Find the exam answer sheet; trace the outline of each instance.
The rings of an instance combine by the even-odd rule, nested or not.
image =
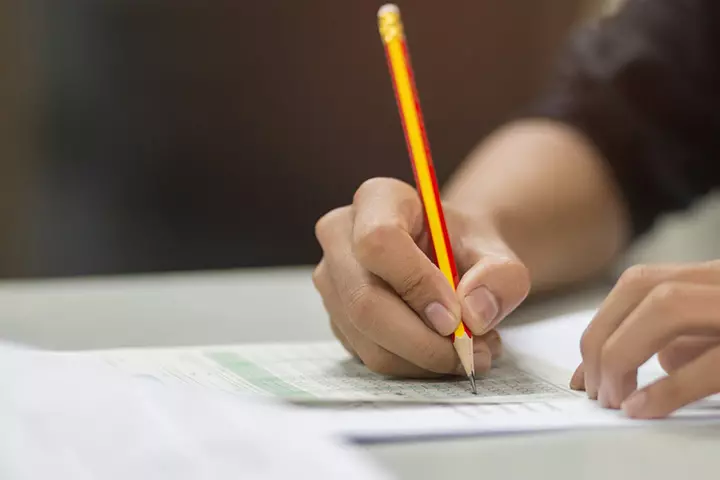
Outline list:
[[[397,379],[375,374],[349,355],[338,342],[259,344],[201,347],[118,349],[87,353],[128,374],[171,384],[190,384],[231,393],[277,398],[303,404],[346,404],[356,402],[370,403],[485,404],[532,402],[579,398],[584,396],[567,388],[572,369],[580,362],[578,341],[593,312],[581,312],[571,315],[549,319],[533,324],[509,326],[502,331],[506,353],[488,373],[478,377],[478,395],[471,394],[467,380],[461,377],[431,380]]]
[[[478,394],[472,395],[467,380],[461,377],[427,380],[389,378],[373,373],[346,352],[338,342],[256,344],[200,347],[117,349],[88,353],[129,374],[171,384],[191,384],[226,392],[278,398],[302,404],[364,402],[446,404],[486,404],[531,402],[580,398],[585,394],[569,390],[568,384],[572,371],[580,363],[579,338],[594,312],[586,311],[525,324],[510,324],[501,331],[505,353],[489,372],[477,378]],[[659,366],[651,363],[640,371],[641,384],[658,376]]]
[[[572,370],[580,361],[578,342],[582,332],[592,317],[592,310],[524,324],[509,324],[501,330],[507,355],[486,375],[478,379],[478,396],[469,393],[466,380],[397,380],[376,375],[354,360],[336,343],[261,344],[199,348],[123,349],[69,354],[87,360],[98,361],[135,379],[170,385],[193,386],[229,395],[252,396],[287,400],[305,406],[294,410],[315,425],[321,425],[331,434],[347,439],[371,442],[463,435],[489,435],[502,433],[590,428],[637,427],[651,423],[627,419],[621,412],[602,409],[580,393],[569,390],[567,386]],[[720,427],[720,402],[709,400],[681,410],[668,421],[715,423]],[[662,374],[656,359],[640,368],[639,385],[646,384]]]
[[[478,395],[472,394],[466,379],[459,377],[434,380],[396,379],[375,374],[349,355],[337,342],[295,344],[262,344],[197,348],[115,350],[95,353],[105,362],[129,374],[153,379],[166,383],[188,383],[229,392],[275,397],[299,403],[383,402],[390,403],[500,403],[533,401],[576,397],[576,393],[571,391],[563,384],[565,379],[561,371],[539,363],[508,358],[498,363],[485,375],[478,377]]]

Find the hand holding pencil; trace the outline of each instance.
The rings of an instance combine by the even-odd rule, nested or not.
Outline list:
[[[382,374],[413,377],[452,374],[465,376],[472,373],[481,374],[490,368],[492,358],[500,354],[502,345],[494,327],[525,298],[529,289],[527,271],[501,237],[492,218],[472,217],[440,204],[427,140],[404,41],[392,44],[393,58],[386,30],[383,38],[403,124],[397,135],[405,134],[419,190],[393,179],[373,179],[362,185],[355,195],[353,204],[328,213],[316,225],[316,235],[325,253],[313,276],[330,317],[334,333],[347,349],[373,370]],[[396,7],[384,7],[379,18],[381,30],[388,26],[403,34]],[[391,22],[383,24],[383,12],[395,15]]]

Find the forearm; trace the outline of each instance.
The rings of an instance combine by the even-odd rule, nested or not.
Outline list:
[[[630,230],[626,209],[617,187],[603,160],[586,139],[569,127],[547,121],[533,120],[508,125],[491,136],[472,154],[449,184],[446,193],[447,201],[470,215],[491,219],[507,243],[530,270],[534,291],[545,290],[590,278],[608,267],[627,243]]]

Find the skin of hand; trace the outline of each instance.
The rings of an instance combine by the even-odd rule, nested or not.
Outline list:
[[[491,135],[474,151],[446,187],[444,207],[450,239],[461,279],[456,293],[428,256],[429,244],[421,204],[416,191],[405,183],[388,179],[371,179],[358,189],[351,204],[326,214],[316,225],[316,235],[324,254],[312,277],[331,319],[332,330],[345,347],[374,371],[382,374],[416,377],[461,373],[458,359],[449,337],[462,317],[475,336],[475,368],[479,374],[490,368],[492,357],[500,353],[500,340],[493,328],[528,295],[531,283],[534,293],[580,282],[604,271],[624,247],[628,230],[626,210],[615,184],[599,154],[582,134],[562,124],[541,120],[530,120],[510,124]]]
[[[414,188],[398,180],[379,178],[367,181],[356,192],[352,205],[331,211],[316,224],[316,235],[325,255],[313,274],[315,286],[321,294],[335,334],[345,347],[373,371],[386,375],[420,377],[450,374],[464,374],[449,337],[462,318],[475,336],[474,347],[475,368],[478,373],[488,371],[492,358],[501,353],[500,337],[493,328],[527,296],[530,286],[529,276],[525,267],[501,239],[491,223],[479,218],[470,218],[448,206],[444,208],[454,254],[462,277],[456,293],[429,256],[430,242],[425,226],[422,205]]]
[[[717,313],[720,308],[720,260],[703,263],[670,265],[640,265],[631,267],[621,277],[582,336],[581,347],[583,361],[572,377],[571,386],[576,389],[584,389],[590,398],[597,398],[602,407],[621,408],[631,417],[647,419],[664,417],[683,406],[720,391],[720,317]],[[641,389],[637,390],[637,369],[656,353],[662,366],[668,375]]]

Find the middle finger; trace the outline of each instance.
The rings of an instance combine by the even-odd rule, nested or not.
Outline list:
[[[325,307],[330,317],[331,328],[345,348],[372,370],[378,373],[397,376],[415,378],[433,376],[433,374],[405,360],[390,352],[368,339],[354,327],[347,317],[343,307],[327,271],[327,266],[323,261],[318,268],[319,271],[315,278],[315,285],[322,295]]]

